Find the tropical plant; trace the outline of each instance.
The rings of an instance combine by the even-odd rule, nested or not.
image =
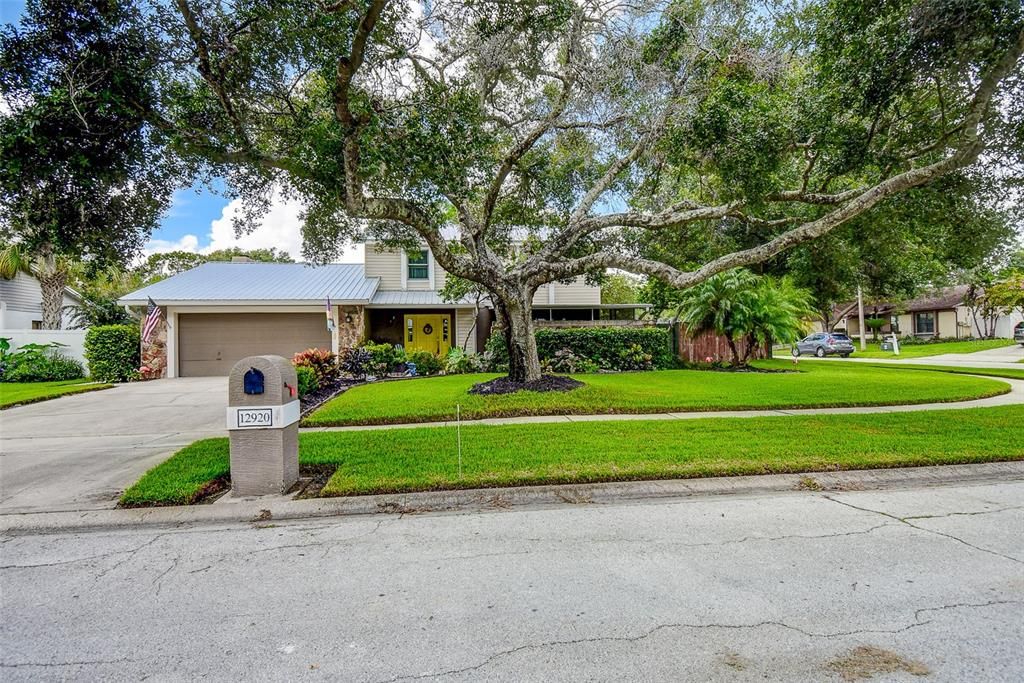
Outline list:
[[[360,348],[347,348],[342,351],[340,355],[339,366],[343,372],[351,377],[358,379],[366,377],[370,363],[372,362],[372,356],[366,349]]]
[[[481,372],[484,368],[484,360],[477,354],[469,353],[458,347],[453,347],[445,357],[444,370],[446,374],[464,374]]]
[[[416,366],[416,371],[418,375],[432,375],[440,373],[444,368],[442,360],[435,355],[427,351],[417,351],[407,355],[407,360]]]
[[[814,308],[809,292],[795,286],[789,277],[777,278],[761,277],[753,288],[745,293],[746,302],[742,307],[736,332],[742,334],[746,341],[745,350],[740,363],[745,365],[756,348],[772,344],[793,344],[803,336],[805,320],[814,315]]]
[[[22,345],[14,352],[9,351],[10,345],[6,338],[0,346],[0,382],[27,382],[62,381],[81,378],[85,375],[82,363],[59,353],[66,345],[56,342],[41,344],[32,343]]]
[[[387,343],[380,343],[368,342],[361,347],[370,354],[370,360],[367,365],[367,372],[376,376],[385,376],[394,370],[397,365],[405,362],[404,346]]]
[[[310,348],[293,355],[292,364],[297,367],[309,367],[314,371],[319,386],[326,386],[336,381],[339,377],[341,371],[337,355],[327,349]]]
[[[736,269],[713,276],[703,283],[683,292],[677,315],[687,334],[692,338],[708,332],[723,335],[729,346],[734,367],[745,365],[756,347],[771,343],[791,343],[800,338],[804,320],[814,314],[809,293],[795,286],[789,278],[776,279],[755,275],[743,269]],[[746,341],[746,347],[742,355],[737,344],[741,340]]]

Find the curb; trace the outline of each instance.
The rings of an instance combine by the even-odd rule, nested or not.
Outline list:
[[[172,527],[195,524],[269,523],[279,521],[356,515],[499,511],[514,508],[612,504],[723,495],[750,495],[786,492],[849,491],[893,489],[1016,481],[1024,481],[1024,460],[976,464],[705,478],[460,490],[296,500],[283,496],[227,500],[211,505],[8,514],[0,515],[0,534],[17,534],[120,529],[144,526]]]

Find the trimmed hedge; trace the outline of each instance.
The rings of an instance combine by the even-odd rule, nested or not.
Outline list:
[[[122,382],[137,378],[140,364],[140,329],[134,325],[109,325],[92,327],[87,331],[85,339],[85,354],[92,379],[103,382]]]
[[[535,332],[540,360],[553,359],[560,350],[567,349],[579,357],[593,360],[600,368],[616,370],[639,369],[634,359],[641,353],[650,356],[650,362],[655,369],[674,367],[674,358],[671,347],[671,337],[667,328],[651,327],[590,327],[586,328],[543,328]]]

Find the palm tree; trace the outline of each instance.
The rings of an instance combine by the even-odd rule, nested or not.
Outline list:
[[[788,277],[778,279],[763,277],[747,295],[743,321],[739,321],[737,327],[744,330],[747,343],[742,363],[746,364],[755,348],[771,343],[791,344],[797,342],[802,335],[804,321],[814,316],[815,312],[810,293],[794,285],[793,281]]]
[[[42,295],[42,329],[61,329],[63,297],[71,266],[67,260],[55,254],[50,246],[45,244],[35,253],[26,250],[21,244],[11,243],[0,247],[0,278],[13,279],[20,273],[31,275],[39,282]]]
[[[744,321],[749,319],[750,294],[758,284],[759,278],[748,270],[734,269],[714,276],[702,283],[683,292],[676,315],[690,337],[695,337],[710,331],[724,336],[730,348],[735,367],[745,363],[741,358],[735,342],[745,335]]]

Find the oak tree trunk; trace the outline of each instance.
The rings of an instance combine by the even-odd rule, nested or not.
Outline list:
[[[498,319],[504,336],[509,358],[509,379],[515,382],[528,382],[540,379],[541,371],[532,318],[532,297],[527,293],[506,293],[497,295],[494,302]]]

